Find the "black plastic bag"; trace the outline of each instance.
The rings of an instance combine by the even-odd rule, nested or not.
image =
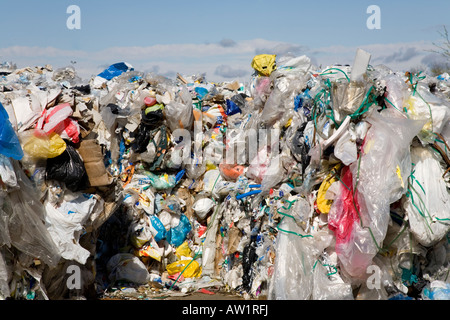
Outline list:
[[[142,118],[141,122],[139,126],[135,132],[135,141],[132,147],[136,153],[141,153],[145,152],[150,141],[153,136],[157,131],[156,129],[162,125],[164,118],[161,108],[157,110],[146,113],[145,114],[145,110],[142,110]]]
[[[83,161],[81,157],[73,146],[66,142],[67,144],[66,150],[60,155],[54,158],[50,158],[47,160],[46,171],[46,180],[54,180],[65,183],[65,185],[70,191],[75,192],[80,191],[89,187],[89,182],[87,173]]]

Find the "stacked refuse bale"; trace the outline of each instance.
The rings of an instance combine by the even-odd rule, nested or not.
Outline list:
[[[256,70],[247,84],[235,82],[209,83],[203,74],[169,79],[153,73],[138,72],[129,63],[116,63],[84,83],[72,67],[53,70],[51,66],[7,70],[0,81],[2,110],[1,161],[2,197],[0,287],[3,298],[34,299],[99,298],[116,286],[144,286],[168,293],[176,291],[191,292],[203,288],[226,290],[254,298],[283,299],[442,299],[448,289],[450,210],[448,161],[450,136],[448,82],[445,75],[436,78],[420,73],[397,73],[383,66],[369,66],[367,53],[358,50],[353,67],[335,65],[319,71],[306,56],[292,57],[257,55],[250,65]]]

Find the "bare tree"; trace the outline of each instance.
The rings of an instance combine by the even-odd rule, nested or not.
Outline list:
[[[447,29],[445,25],[443,25],[443,31],[438,31],[443,40],[443,43],[437,43],[433,42],[433,45],[438,49],[434,50],[431,50],[431,52],[437,53],[442,55],[447,58],[450,59],[450,43],[449,34]]]

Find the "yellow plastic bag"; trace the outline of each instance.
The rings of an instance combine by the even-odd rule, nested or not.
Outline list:
[[[261,75],[266,76],[270,76],[270,75],[276,68],[276,55],[262,54],[254,57],[251,64],[252,68],[254,68]]]
[[[317,196],[317,206],[320,212],[325,214],[329,213],[333,201],[325,198],[326,193],[332,184],[338,180],[330,174],[322,181],[322,182],[319,188]],[[338,170],[340,166],[341,165],[334,166],[334,170]]]
[[[189,248],[188,243],[189,242],[185,241],[178,247],[177,248],[175,254],[178,258],[179,259],[180,259],[184,256],[185,257],[190,257],[192,253],[191,249]]]
[[[28,138],[26,140],[23,146],[23,150],[29,155],[34,158],[39,158],[43,159],[54,158],[62,154],[66,149],[66,142],[56,133],[54,132],[48,135],[44,135],[40,136],[33,134]]]
[[[173,275],[179,272],[182,272],[182,275],[186,278],[200,277],[202,273],[202,269],[197,261],[193,260],[180,260],[182,261],[177,261],[170,264],[166,268],[169,274],[169,275]]]

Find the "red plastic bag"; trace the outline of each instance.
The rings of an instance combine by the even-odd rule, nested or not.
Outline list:
[[[49,109],[45,109],[42,114],[37,123],[36,128],[37,130],[41,130],[48,134],[54,132],[60,135],[64,139],[70,140],[75,144],[79,142],[80,128],[78,124],[75,120],[69,117],[74,113],[69,103],[65,103],[56,106]]]

